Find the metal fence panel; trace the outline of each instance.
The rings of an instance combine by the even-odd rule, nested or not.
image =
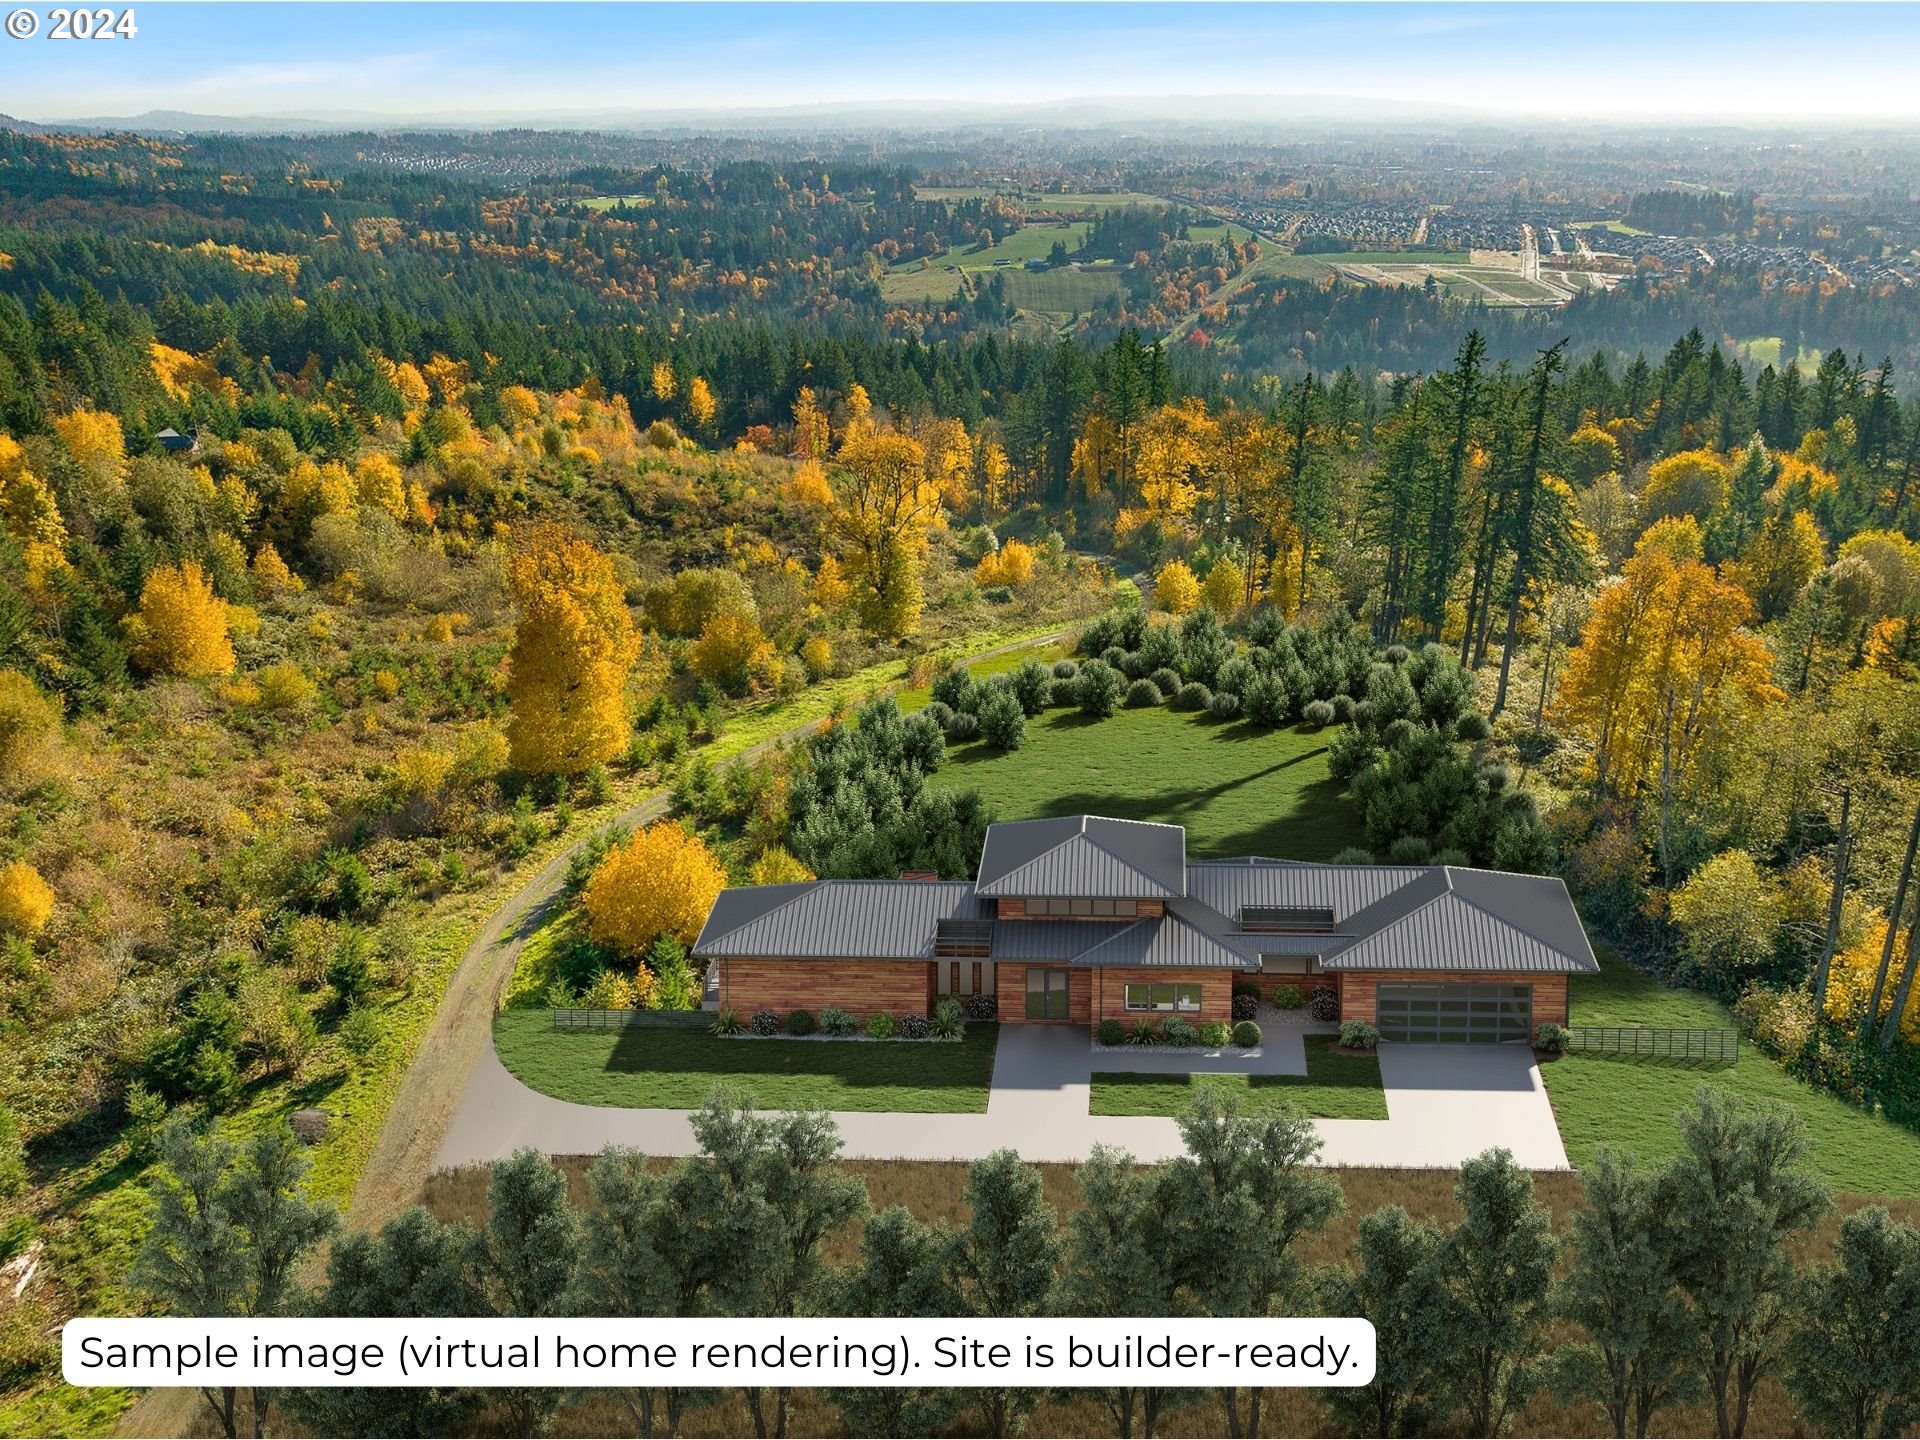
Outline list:
[[[1567,1029],[1569,1052],[1629,1058],[1644,1058],[1709,1064],[1730,1065],[1737,1061],[1740,1042],[1738,1030],[1729,1028],[1691,1028],[1572,1026]]]
[[[702,1028],[711,1023],[711,1016],[701,1011],[585,1009],[556,1007],[551,1010],[552,1029],[581,1032],[611,1031],[629,1028]]]

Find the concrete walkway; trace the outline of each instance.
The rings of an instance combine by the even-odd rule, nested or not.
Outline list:
[[[834,1112],[848,1159],[973,1160],[1006,1146],[1035,1162],[1083,1160],[1096,1142],[1119,1146],[1148,1163],[1185,1153],[1174,1120],[1162,1117],[1098,1117],[1088,1114],[1093,1069],[1125,1069],[1122,1056],[1093,1053],[1083,1028],[1011,1024],[1000,1031],[987,1112],[968,1115],[882,1112]],[[1531,1051],[1516,1046],[1385,1046],[1379,1052],[1389,1114],[1386,1121],[1320,1119],[1314,1122],[1324,1144],[1321,1162],[1331,1166],[1450,1168],[1490,1147],[1504,1146],[1528,1169],[1568,1169],[1568,1161]],[[489,1045],[481,1056],[436,1160],[439,1169],[492,1161],[528,1145],[551,1155],[594,1154],[610,1143],[632,1146],[655,1156],[697,1153],[687,1112],[587,1106],[542,1096],[515,1079]],[[1267,1073],[1305,1073],[1303,1049],[1298,1070]]]

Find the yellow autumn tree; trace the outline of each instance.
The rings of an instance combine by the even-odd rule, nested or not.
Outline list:
[[[187,561],[178,566],[157,566],[148,576],[141,592],[138,613],[129,626],[137,660],[149,672],[191,677],[230,673],[235,665],[235,655],[229,637],[230,607],[216,595],[197,561]]]
[[[75,463],[92,479],[109,488],[119,488],[124,482],[127,466],[123,433],[118,418],[111,413],[82,408],[54,420],[54,430]]]
[[[1726,741],[1744,707],[1780,699],[1770,680],[1773,656],[1764,642],[1744,628],[1755,616],[1748,595],[1700,560],[1699,526],[1691,516],[1661,522],[1649,531],[1616,580],[1600,589],[1561,683],[1559,713],[1566,726],[1591,744],[1599,783],[1631,795],[1666,772],[1670,789],[1683,786],[1702,754]]]
[[[1172,614],[1184,614],[1192,610],[1201,598],[1201,587],[1191,569],[1184,561],[1176,559],[1163,566],[1154,578],[1153,601],[1156,607]]]
[[[373,453],[363,457],[354,468],[354,480],[360,504],[381,510],[396,520],[406,520],[409,516],[410,510],[406,481],[398,465],[388,455]]]
[[[1161,522],[1181,522],[1191,515],[1208,482],[1207,468],[1221,446],[1220,428],[1201,399],[1189,399],[1179,404],[1158,407],[1139,428],[1131,469],[1143,507]]]
[[[1201,599],[1205,605],[1223,617],[1232,615],[1244,600],[1246,579],[1244,569],[1229,557],[1222,556],[1210,568],[1203,586]]]
[[[1743,551],[1736,566],[1730,567],[1733,575],[1752,598],[1762,620],[1772,620],[1785,613],[1820,568],[1824,557],[1823,542],[1814,520],[1804,510],[1777,514],[1770,516]]]
[[[707,622],[689,650],[689,664],[694,674],[731,695],[745,694],[757,668],[763,665],[773,650],[757,623],[750,617],[734,613],[722,613]]]
[[[797,505],[824,506],[831,504],[833,496],[824,465],[817,459],[808,459],[801,462],[794,470],[785,487],[787,498]]]
[[[671,363],[663,360],[655,362],[651,368],[650,385],[652,396],[658,402],[664,404],[674,399],[678,390],[678,383]]]
[[[808,385],[800,389],[793,406],[794,434],[793,453],[806,460],[818,462],[827,456],[830,445],[830,427],[828,417],[819,405],[815,391]]]
[[[507,581],[520,613],[510,657],[508,734],[514,767],[535,774],[575,774],[619,755],[629,740],[630,722],[624,701],[625,682],[638,654],[638,641],[623,591],[608,557],[551,523],[527,531],[507,562]]]
[[[27,780],[37,768],[37,762],[57,737],[61,717],[59,708],[41,693],[31,676],[14,669],[0,670],[0,784]]]
[[[830,554],[823,556],[811,582],[810,597],[814,605],[824,612],[832,612],[846,604],[852,593],[852,586],[845,578],[841,564],[836,556]]]
[[[418,367],[407,361],[395,363],[383,360],[379,363],[382,373],[400,397],[406,412],[412,413],[424,407],[430,397],[428,384]],[[507,399],[504,391],[501,399]]]
[[[753,885],[804,883],[816,878],[813,872],[782,845],[769,845],[754,862],[750,874]]]
[[[256,588],[269,595],[298,592],[304,589],[304,582],[287,565],[273,544],[269,542],[262,544],[249,566]]]
[[[1859,1025],[1869,1004],[1887,934],[1887,920],[1883,913],[1874,911],[1856,944],[1839,949],[1833,959],[1826,1000],[1826,1014],[1831,1019],[1851,1027]],[[1900,1035],[1908,1044],[1920,1044],[1920,984],[1910,988],[1900,1024]],[[1878,1019],[1883,1024],[1896,996],[1897,984],[1883,984]],[[1896,947],[1893,976],[1898,978],[1900,953]]]
[[[1619,446],[1613,435],[1589,422],[1576,429],[1566,443],[1568,478],[1583,487],[1590,485],[1604,475],[1619,470],[1621,457]]]
[[[1032,547],[1017,539],[1009,539],[996,551],[983,556],[976,566],[975,577],[978,584],[1017,587],[1029,583],[1033,577],[1035,564],[1035,553]]]
[[[1650,468],[1641,497],[1642,515],[1649,521],[1689,515],[1705,523],[1726,504],[1731,482],[1731,471],[1719,455],[1707,448],[1676,453],[1656,463]]]
[[[20,545],[26,565],[28,589],[43,599],[49,577],[66,569],[67,530],[50,486],[30,467],[23,449],[11,437],[0,433],[0,529]]]
[[[16,860],[0,868],[0,932],[30,936],[41,931],[51,917],[55,901],[55,893],[36,869],[25,861]]]
[[[512,428],[519,429],[529,425],[539,416],[539,398],[529,387],[522,385],[512,385],[502,388],[499,398],[502,410]]]
[[[715,898],[726,884],[726,872],[700,839],[671,821],[659,821],[637,832],[609,851],[589,880],[582,897],[591,937],[629,957],[642,957],[659,937],[666,934],[688,945],[697,937]]]
[[[858,594],[860,615],[869,633],[895,641],[918,629],[923,599],[920,576],[925,532],[939,510],[939,490],[927,479],[924,448],[908,437],[883,431],[863,431],[843,445],[837,457],[839,476],[828,524],[841,541]]]
[[[710,385],[704,377],[696,376],[689,383],[686,401],[687,415],[694,429],[707,430],[711,428],[717,415],[717,402]]]

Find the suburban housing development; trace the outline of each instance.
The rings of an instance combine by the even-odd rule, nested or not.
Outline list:
[[[837,1008],[924,1013],[943,995],[994,995],[1002,1023],[1053,1022],[1088,1025],[1169,1013],[1201,1021],[1230,1018],[1233,985],[1246,977],[1334,990],[1341,1019],[1366,1019],[1388,1040],[1441,1043],[1529,1041],[1540,1024],[1568,1022],[1568,975],[1598,972],[1595,955],[1562,880],[1446,865],[1333,865],[1254,857],[1189,861],[1183,826],[1080,815],[990,825],[974,882],[908,875],[896,880],[831,880],[725,889],[716,899],[692,954],[719,967],[719,1005],[739,1011]]]

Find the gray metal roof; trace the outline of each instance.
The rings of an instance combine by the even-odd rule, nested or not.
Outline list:
[[[1083,815],[991,825],[987,831],[980,860],[977,893],[983,896],[1033,896],[1071,898],[1172,898],[1186,893],[1185,836],[1184,827]]]
[[[748,957],[932,959],[935,927],[940,919],[979,917],[982,909],[970,882],[864,881],[818,881],[803,884],[731,888],[720,892],[691,954],[703,958]]]
[[[1157,968],[1230,968],[1244,970],[1256,963],[1196,926],[1170,914],[1164,918],[1144,920],[1124,928],[1100,944],[1078,956],[1074,963],[1082,965]]]
[[[718,897],[692,953],[699,957],[932,959],[935,928],[942,919],[990,918],[993,896],[1164,898],[1167,917],[1126,922],[1081,918],[994,922],[992,959],[1086,965],[1257,968],[1262,954],[1320,955],[1324,969],[1590,973],[1600,968],[1563,883],[1555,878],[1442,866],[1340,866],[1264,860],[1209,861],[1181,867],[1186,878],[1176,889],[1167,879],[1185,849],[1182,828],[1089,816],[991,826],[982,857],[982,882],[836,881],[728,889]],[[1245,905],[1331,908],[1336,928],[1332,933],[1242,932],[1238,916]]]

